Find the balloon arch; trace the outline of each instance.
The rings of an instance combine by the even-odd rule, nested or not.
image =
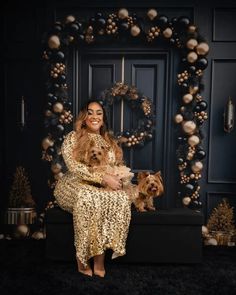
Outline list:
[[[195,209],[201,208],[199,181],[203,167],[202,161],[206,155],[201,145],[202,137],[201,126],[207,118],[207,103],[201,95],[202,85],[201,80],[208,63],[206,56],[210,47],[199,33],[197,28],[188,17],[180,17],[169,20],[167,16],[158,14],[157,9],[148,9],[145,19],[133,13],[129,14],[128,9],[122,8],[116,12],[106,15],[98,13],[86,22],[78,20],[72,15],[68,15],[62,22],[55,22],[50,31],[46,33],[44,40],[43,58],[45,67],[45,74],[47,82],[47,102],[45,110],[45,136],[42,141],[42,158],[50,163],[52,174],[48,184],[53,189],[58,178],[62,176],[65,169],[64,163],[61,155],[60,148],[65,135],[71,128],[73,117],[71,111],[71,103],[68,98],[68,91],[66,74],[67,70],[65,62],[67,53],[71,46],[81,46],[99,41],[110,40],[122,38],[133,39],[139,39],[149,44],[158,44],[159,40],[179,49],[181,56],[180,70],[177,76],[177,81],[181,95],[181,102],[174,118],[178,129],[177,165],[179,172],[179,181],[181,188],[182,203],[186,206]],[[149,109],[147,113],[143,107],[145,116],[142,122],[143,127],[138,129],[132,134],[125,132],[121,135],[127,147],[132,147],[132,143],[127,145],[131,136],[142,139],[137,143],[133,146],[145,144],[141,134],[147,135],[151,140],[152,134],[152,122],[153,117],[151,100],[146,99]],[[136,89],[136,96],[131,97],[130,92],[127,98],[134,103],[142,107],[143,97]],[[106,97],[108,101],[117,97],[110,91]],[[119,85],[121,88],[125,86]]]

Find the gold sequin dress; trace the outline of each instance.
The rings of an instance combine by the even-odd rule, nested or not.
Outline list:
[[[101,184],[102,180],[103,174],[99,173],[90,173],[86,165],[73,159],[73,150],[76,144],[76,133],[73,131],[66,136],[62,145],[62,154],[68,170],[58,181],[54,191],[55,198],[61,208],[73,214],[74,236],[74,242],[76,249],[76,255],[86,267],[88,260],[92,257],[104,253],[105,250],[109,248],[113,250],[112,258],[124,255],[126,251],[125,246],[131,217],[130,200],[126,192],[122,190],[114,191],[107,191],[101,187],[96,187],[90,183]],[[101,135],[89,133],[89,139],[93,140],[97,146],[103,146],[108,144]],[[110,164],[115,163],[115,154],[110,147],[108,154]]]

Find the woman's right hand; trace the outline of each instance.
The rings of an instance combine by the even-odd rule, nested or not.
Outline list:
[[[108,187],[114,190],[118,190],[122,189],[122,184],[121,180],[118,176],[109,174],[105,174],[103,177],[103,182],[102,182],[106,188],[107,187]]]

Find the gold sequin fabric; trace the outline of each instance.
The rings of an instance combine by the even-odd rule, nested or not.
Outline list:
[[[86,165],[73,159],[73,150],[76,144],[76,133],[73,131],[66,136],[62,145],[62,154],[68,170],[58,181],[54,191],[55,198],[61,208],[73,214],[74,236],[74,242],[76,249],[76,255],[86,267],[88,262],[91,257],[104,253],[105,250],[109,248],[113,250],[112,258],[125,255],[125,247],[131,216],[131,203],[129,197],[125,191],[121,190],[114,191],[106,190],[102,187],[95,186],[101,184],[103,175],[102,173],[91,173]],[[95,134],[89,134],[89,139],[93,139],[98,146],[108,144],[101,135]],[[110,163],[114,165],[115,159],[115,154],[110,148],[108,153]]]

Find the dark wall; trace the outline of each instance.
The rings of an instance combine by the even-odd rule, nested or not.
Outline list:
[[[4,194],[1,194],[0,206],[4,207],[7,203],[7,197],[13,178],[16,166],[23,165],[28,172],[31,184],[32,194],[38,205],[39,211],[43,209],[49,197],[50,192],[47,187],[48,170],[48,164],[41,161],[41,142],[43,134],[43,111],[46,100],[42,72],[42,36],[55,21],[68,14],[91,16],[93,12],[126,7],[138,13],[142,13],[153,6],[161,13],[171,17],[185,15],[191,17],[210,46],[210,52],[208,56],[209,65],[204,74],[204,82],[205,88],[201,95],[208,101],[209,120],[202,126],[205,136],[203,144],[208,156],[204,161],[203,177],[201,181],[201,197],[206,217],[223,197],[227,197],[232,205],[236,206],[236,128],[229,134],[225,133],[223,127],[223,114],[225,105],[230,95],[236,104],[236,36],[235,32],[236,22],[236,4],[232,1],[214,1],[214,4],[207,4],[203,1],[115,1],[111,2],[103,1],[68,1],[22,1],[16,4],[8,2],[1,11],[3,22],[3,36],[4,42],[0,46],[2,52],[0,61],[2,70],[1,76],[4,86],[1,90],[1,102],[3,109],[1,121],[3,127],[1,145],[1,177],[4,181]],[[167,172],[166,179],[166,185],[173,188],[169,191],[172,195],[171,199],[177,198],[177,185],[176,181],[177,169],[173,168],[175,159],[175,134],[173,121],[171,121],[175,114],[177,102],[174,96],[168,107],[168,121],[165,125],[164,134],[169,135],[166,139],[165,167]],[[25,96],[26,114],[26,126],[21,129],[20,106],[22,96]],[[171,78],[173,73],[169,72]],[[173,78],[172,83],[176,83]]]

